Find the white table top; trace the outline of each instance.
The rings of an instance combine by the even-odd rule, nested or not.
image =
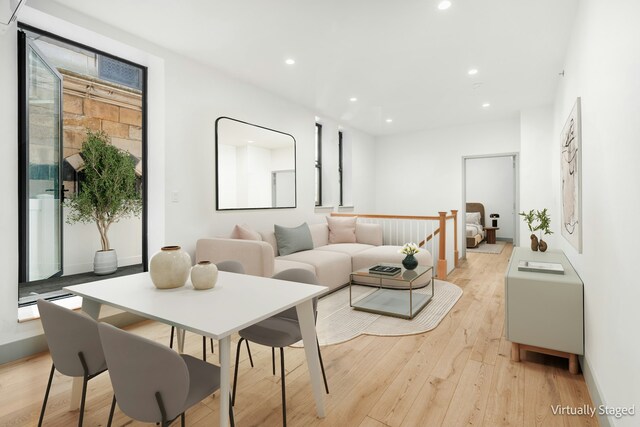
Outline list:
[[[142,273],[67,287],[63,289],[82,297],[171,325],[218,340],[284,310],[323,293],[326,287],[225,272],[220,272],[215,288],[207,290],[194,290],[189,280],[185,286],[176,289],[160,290],[155,288],[148,273]]]

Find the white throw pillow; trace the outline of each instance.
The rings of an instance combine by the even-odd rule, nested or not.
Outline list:
[[[253,230],[245,224],[241,225],[236,225],[233,230],[230,237],[233,239],[252,240],[262,241],[261,235],[257,232]]]
[[[466,223],[469,224],[474,224],[481,225],[481,216],[480,212],[467,212],[466,215]]]

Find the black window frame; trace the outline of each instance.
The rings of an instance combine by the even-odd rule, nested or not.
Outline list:
[[[148,67],[95,48],[18,21],[17,32],[31,32],[82,49],[140,68],[142,72],[142,190],[142,212],[141,216],[142,228],[142,246],[141,261],[144,272],[148,271],[148,196],[149,192],[148,167]],[[26,283],[27,271],[28,248],[25,241],[28,239],[27,226],[28,217],[22,200],[26,193],[26,183],[22,181],[27,175],[24,170],[25,151],[28,147],[28,136],[25,130],[27,121],[26,110],[26,101],[23,97],[25,84],[24,71],[25,45],[18,36],[18,77],[19,89],[17,94],[18,102],[18,126],[19,166],[18,193],[21,199],[19,205],[19,270],[19,284]],[[111,277],[106,275],[105,279]]]
[[[317,200],[315,200],[315,207],[322,206],[322,124],[316,122],[316,133],[317,137],[316,142],[316,147],[317,155],[315,159],[315,167],[317,180],[316,184],[316,188],[318,196]]]
[[[338,132],[338,170],[339,192],[339,206],[344,206],[343,199],[344,190],[343,187],[343,133],[340,129]]]

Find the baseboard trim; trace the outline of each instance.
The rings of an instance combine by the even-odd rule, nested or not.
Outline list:
[[[496,237],[496,240],[501,241],[509,242],[513,243],[513,238],[501,237]]]
[[[601,405],[607,405],[602,397],[598,386],[590,366],[584,356],[579,356],[579,360],[587,387],[594,406],[596,409]],[[602,427],[614,427],[609,417],[600,414],[596,411],[599,424]]]
[[[21,340],[0,344],[0,364],[8,363],[39,353],[49,350],[48,349],[44,334],[33,336]],[[141,321],[146,319],[139,316],[125,312],[121,312],[100,319],[101,322],[105,322],[121,328]]]

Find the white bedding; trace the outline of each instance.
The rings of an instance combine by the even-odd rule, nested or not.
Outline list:
[[[470,223],[466,224],[466,237],[473,237],[479,234],[484,238],[484,233],[483,226],[479,224],[468,224]]]

